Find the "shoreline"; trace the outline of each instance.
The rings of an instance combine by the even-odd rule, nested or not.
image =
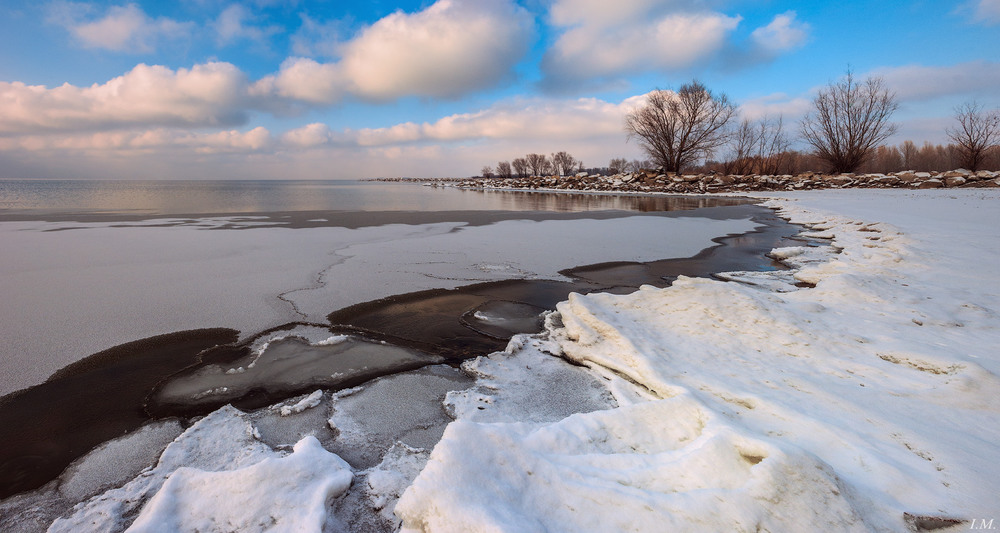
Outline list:
[[[448,178],[377,178],[368,181],[419,183],[432,186],[452,186],[462,189],[538,191],[580,191],[616,194],[640,193],[694,195],[769,192],[786,192],[831,189],[906,189],[917,190],[947,188],[1000,188],[1000,172],[958,170],[927,172],[903,171],[889,174],[871,173],[829,174],[809,172],[792,175],[734,175],[686,173],[668,173],[652,170],[617,174],[608,176],[584,173],[568,176],[557,175],[502,178],[498,177]]]

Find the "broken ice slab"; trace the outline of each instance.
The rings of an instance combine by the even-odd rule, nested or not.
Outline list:
[[[353,386],[376,377],[441,362],[443,358],[415,350],[354,336],[337,335],[316,343],[294,336],[273,340],[246,356],[226,364],[209,364],[188,370],[169,379],[159,385],[149,401],[151,410],[183,410],[187,408],[201,408],[248,400],[252,403],[271,403],[302,392],[319,388],[337,389]]]

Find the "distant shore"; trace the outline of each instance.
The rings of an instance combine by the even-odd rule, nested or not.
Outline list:
[[[885,174],[826,174],[810,172],[793,175],[740,175],[663,173],[653,170],[617,174],[608,176],[582,173],[571,176],[537,176],[512,178],[484,177],[460,178],[378,178],[372,181],[424,183],[433,186],[449,186],[480,189],[527,189],[614,192],[691,194],[861,188],[894,188],[917,189],[954,188],[1000,188],[1000,172],[990,171],[973,172],[963,169],[942,172],[921,172],[907,171]]]

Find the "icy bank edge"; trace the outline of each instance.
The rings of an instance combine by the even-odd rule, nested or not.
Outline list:
[[[997,340],[995,295],[958,276],[940,279],[946,266],[932,253],[934,238],[921,240],[919,224],[903,228],[849,218],[777,199],[765,203],[793,222],[807,225],[815,237],[830,238],[832,254],[819,257],[805,246],[775,250],[774,255],[797,267],[791,274],[730,276],[744,283],[683,278],[668,289],[645,288],[631,295],[575,295],[558,306],[562,324],[549,323],[547,346],[516,339],[508,350],[518,359],[554,352],[603,376],[621,407],[572,416],[553,422],[521,421],[478,422],[463,416],[449,427],[425,468],[395,508],[406,529],[577,530],[633,528],[637,530],[776,529],[821,525],[834,530],[917,530],[996,515],[998,435],[1000,406],[990,393],[1000,383],[995,374],[977,362]],[[799,291],[789,280],[816,285]],[[856,218],[879,219],[878,211]]]

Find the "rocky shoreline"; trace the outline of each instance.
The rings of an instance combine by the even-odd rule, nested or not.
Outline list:
[[[939,188],[1000,188],[1000,172],[992,171],[973,172],[963,169],[944,172],[923,172],[907,171],[885,174],[840,174],[832,175],[810,172],[793,175],[732,175],[710,174],[675,174],[649,170],[605,176],[582,173],[572,176],[536,176],[520,178],[380,178],[375,181],[401,181],[422,183],[433,186],[453,186],[461,188],[492,189],[530,189],[629,192],[643,193],[652,192],[684,194],[746,192],[755,191],[788,191],[821,189],[880,188],[930,189]]]

